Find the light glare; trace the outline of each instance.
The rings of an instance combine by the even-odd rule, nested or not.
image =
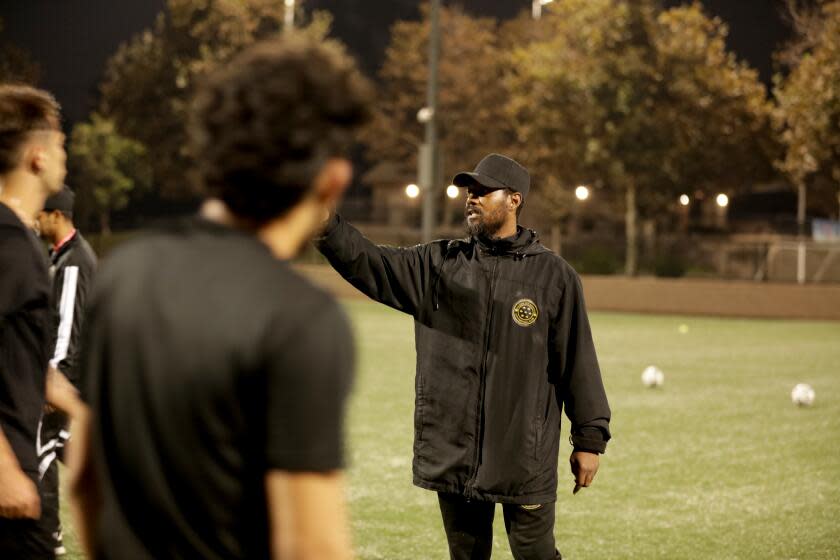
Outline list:
[[[460,189],[455,185],[449,185],[446,190],[446,192],[447,196],[451,199],[455,199],[459,197],[460,195]]]
[[[409,198],[413,199],[418,197],[420,193],[419,187],[415,184],[409,184],[405,190],[406,194]]]
[[[684,194],[683,194],[679,197],[679,201],[682,206],[688,206],[690,203],[690,199],[688,195]]]
[[[576,198],[582,201],[588,199],[590,195],[590,192],[588,187],[581,185],[576,188],[575,193]]]
[[[727,207],[729,203],[729,197],[725,194],[722,193],[717,195],[716,200],[717,205],[722,208]]]

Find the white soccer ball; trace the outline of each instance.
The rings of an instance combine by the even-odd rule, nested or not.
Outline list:
[[[655,366],[651,365],[646,368],[642,373],[641,378],[642,382],[646,387],[650,387],[652,388],[661,386],[664,382],[664,372]]]
[[[795,386],[791,392],[791,399],[793,403],[799,406],[810,406],[813,404],[815,397],[815,391],[809,384],[800,383]]]

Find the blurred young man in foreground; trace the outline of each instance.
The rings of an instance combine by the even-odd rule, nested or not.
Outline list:
[[[92,409],[89,427],[70,460],[83,537],[90,554],[100,559],[247,558],[345,559],[351,556],[341,471],[344,404],[352,381],[353,348],[348,323],[336,302],[293,272],[288,262],[318,228],[325,210],[335,205],[351,179],[352,168],[345,156],[355,130],[367,117],[368,88],[352,62],[334,48],[298,37],[256,45],[210,76],[199,88],[192,109],[190,136],[197,177],[208,198],[201,217],[124,245],[100,267],[85,333],[81,375],[88,380],[84,393]]]

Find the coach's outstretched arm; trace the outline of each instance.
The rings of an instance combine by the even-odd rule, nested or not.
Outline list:
[[[372,299],[409,314],[415,315],[428,291],[432,267],[432,256],[435,244],[427,244],[404,248],[376,245],[363,236],[358,230],[337,214],[333,214],[328,221],[321,237],[315,240],[316,246],[340,274],[354,286]]]

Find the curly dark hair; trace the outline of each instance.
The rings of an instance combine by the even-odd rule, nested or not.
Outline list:
[[[8,85],[0,84],[0,175],[4,175],[16,167],[19,163],[21,149],[29,134],[38,131],[58,130],[60,126],[60,107],[53,96],[46,91],[23,85]]]
[[[189,129],[190,151],[196,163],[195,173],[199,188],[204,194],[223,200],[236,216],[260,224],[279,216],[299,202],[310,188],[314,179],[329,158],[344,156],[353,143],[355,130],[368,120],[373,90],[357,69],[354,61],[337,46],[298,35],[256,44],[210,75],[199,87],[193,103]]]

